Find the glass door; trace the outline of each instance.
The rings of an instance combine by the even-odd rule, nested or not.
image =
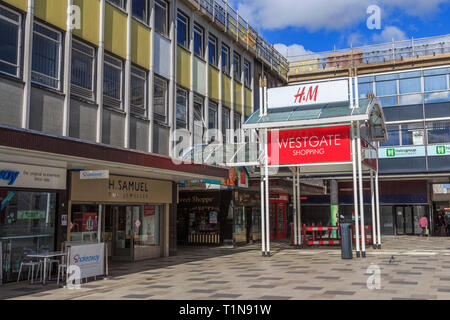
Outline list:
[[[132,222],[133,216],[132,207],[117,207],[111,207],[112,212],[114,221],[113,234],[114,232],[113,251],[113,256],[119,260],[132,260],[133,244],[133,233]]]
[[[394,208],[395,212],[396,226],[396,234],[399,235],[404,235],[405,233],[405,215],[404,208],[403,206],[399,206]]]
[[[413,214],[413,207],[412,207],[409,206],[404,208],[405,226],[405,234],[411,235],[414,234],[413,229],[414,231],[413,221],[414,223]]]
[[[277,221],[278,225],[277,230],[277,238],[282,238],[286,237],[286,217],[285,206],[283,203],[279,203],[281,204],[278,204]]]

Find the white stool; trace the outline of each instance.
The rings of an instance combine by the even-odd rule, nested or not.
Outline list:
[[[41,263],[39,262],[29,261],[27,262],[22,262],[20,266],[17,281],[18,283],[20,280],[20,278],[23,267],[28,267],[28,281],[30,281],[30,274],[31,276],[31,283],[33,283],[34,277],[34,270],[36,266],[37,268],[37,274],[39,271]]]
[[[60,281],[60,276],[62,273],[62,277],[61,278],[65,278],[65,277],[67,266],[66,264],[59,264],[58,267],[58,271],[57,284],[59,285]]]

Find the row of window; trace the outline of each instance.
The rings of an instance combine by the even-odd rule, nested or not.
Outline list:
[[[436,69],[431,69],[415,71],[363,77],[358,77],[358,88],[360,98],[364,98],[368,94],[374,94],[382,100],[383,106],[408,105],[447,101],[450,96],[449,92],[450,88],[449,83],[449,72],[450,68],[440,68]]]
[[[190,40],[189,33],[190,25],[189,27],[190,20],[187,16],[178,10],[177,15],[177,43],[189,51],[189,42]],[[193,27],[194,33],[194,54],[203,59],[205,55],[205,32],[204,28],[196,23],[195,22]],[[218,39],[210,33],[208,36],[208,60],[210,64],[218,67],[219,63],[218,54]],[[230,54],[231,50],[227,45],[222,44],[221,51],[222,65],[222,69],[224,73],[230,76],[231,74]],[[233,52],[233,73],[234,79],[241,81],[242,63],[242,58],[237,52]],[[251,87],[251,63],[244,58],[243,64],[244,78],[244,83],[247,87]]]
[[[435,144],[450,143],[450,122],[446,121],[442,121],[440,122],[428,122],[425,127],[423,123],[396,124],[387,126],[388,134],[388,141],[380,144],[384,147],[397,146],[424,146],[426,140],[428,144]]]

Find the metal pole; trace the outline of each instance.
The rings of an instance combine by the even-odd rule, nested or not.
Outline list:
[[[264,177],[263,164],[261,163],[260,171],[261,175],[260,187],[261,195],[261,232],[262,252],[262,256],[265,256],[266,252],[265,241],[265,200],[264,181]],[[262,147],[263,143],[261,143]]]
[[[302,231],[301,233],[302,227],[302,222],[301,217],[302,213],[301,206],[301,192],[300,173],[300,167],[298,167],[297,170],[297,208],[298,208],[297,212],[298,226],[299,226],[297,230],[298,234],[298,237],[299,245],[302,245]]]
[[[296,246],[298,245],[297,228],[297,216],[298,212],[297,207],[297,174],[296,169],[293,175],[293,209],[294,207],[293,214],[293,225],[294,231],[293,229],[294,235],[294,245]]]
[[[353,177],[354,202],[355,227],[356,243],[356,255],[359,259],[360,255],[360,251],[359,232],[359,217],[358,200],[357,177],[357,171],[356,164],[357,160],[356,151],[356,141],[354,125],[352,122],[351,128],[352,144],[351,142],[352,152]]]
[[[380,207],[379,188],[379,172],[378,153],[378,147],[377,149],[377,167],[375,179],[376,197],[376,201],[377,221],[377,233],[378,249],[381,249],[381,233],[380,214]],[[379,143],[377,143],[377,144],[379,148]]]
[[[360,124],[358,120],[357,123],[357,151],[358,161],[359,183],[359,191],[360,205],[361,227],[361,245],[362,257],[364,258],[366,257],[365,234],[364,210],[364,203],[363,180],[362,163],[361,142],[361,135]]]
[[[265,129],[265,194],[266,210],[265,215],[266,213],[266,242],[267,256],[270,257],[270,228],[269,211],[270,213],[269,206],[269,172],[268,168],[269,164],[268,153],[268,131],[269,130]]]
[[[371,196],[371,201],[372,221],[372,236],[373,248],[376,249],[376,245],[377,241],[376,242],[377,237],[376,220],[376,213],[375,200],[374,183],[374,179],[373,170],[371,170],[370,173]]]

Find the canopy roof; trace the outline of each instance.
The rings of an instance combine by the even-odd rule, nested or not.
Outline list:
[[[306,106],[298,106],[269,109],[267,115],[261,115],[261,110],[258,110],[249,117],[243,127],[243,129],[269,129],[293,127],[313,127],[349,123],[356,121],[368,121],[373,130],[373,135],[372,139],[376,141],[385,141],[387,137],[384,115],[379,102],[377,98],[359,100],[359,108],[351,107],[349,101],[336,102],[324,104],[317,104]]]

